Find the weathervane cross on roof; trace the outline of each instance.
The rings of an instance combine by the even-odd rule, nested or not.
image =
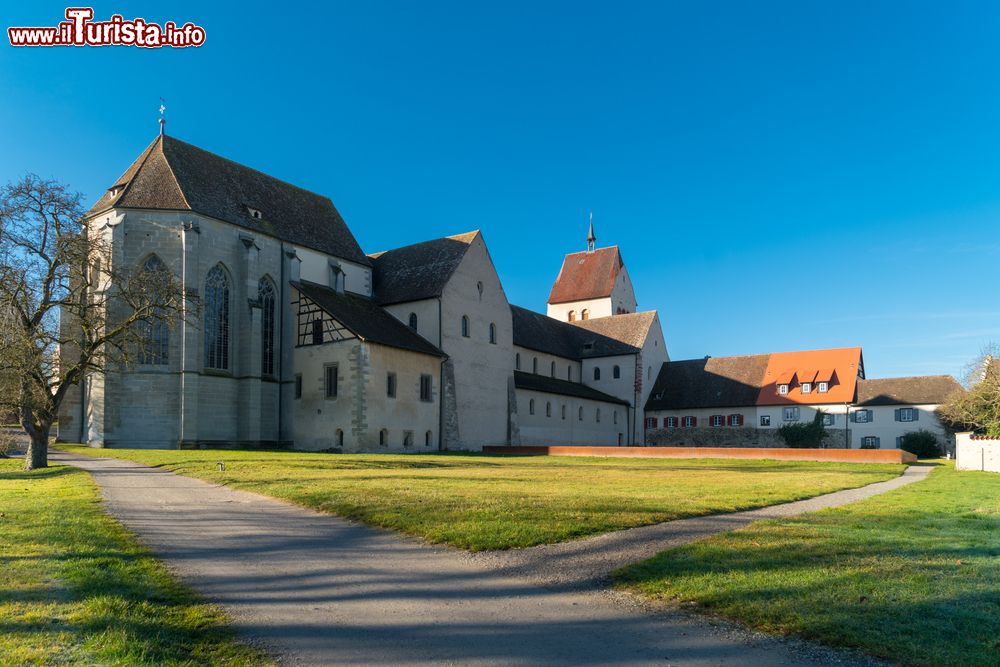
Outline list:
[[[160,97],[160,104],[159,109],[160,117],[159,121],[160,127],[160,135],[163,136],[165,129],[165,102],[164,98]]]

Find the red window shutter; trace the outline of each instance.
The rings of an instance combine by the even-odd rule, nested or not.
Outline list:
[[[697,426],[697,417],[692,417],[692,426],[695,427]]]
[[[658,422],[658,418],[654,417],[653,417],[651,421],[652,421],[652,427],[655,428],[657,427]]]
[[[737,425],[741,427],[744,423],[744,416],[741,414],[737,414],[739,415],[736,415],[737,421]]]

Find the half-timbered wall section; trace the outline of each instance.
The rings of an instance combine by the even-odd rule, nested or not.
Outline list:
[[[297,346],[314,345],[353,339],[356,337],[339,322],[333,318],[311,299],[295,291],[293,306],[297,315]]]

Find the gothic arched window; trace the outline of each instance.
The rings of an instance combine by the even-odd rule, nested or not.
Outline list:
[[[593,379],[596,381],[600,380],[601,378],[600,368],[595,366],[593,370]]]
[[[461,321],[461,335],[468,338],[470,335],[470,325],[468,316],[463,315]]]
[[[205,315],[204,321],[205,349],[205,368],[224,370],[229,369],[230,281],[227,273],[221,264],[215,266],[208,274],[205,285],[204,301]]]
[[[163,319],[162,308],[153,308],[152,318],[140,323],[140,343],[138,353],[138,363],[146,365],[164,365],[168,363],[169,333],[167,324]],[[143,264],[142,271],[149,274],[152,282],[160,281],[160,277],[152,275],[163,271],[162,277],[166,278],[166,267],[157,255],[150,255]]]
[[[418,327],[418,317],[416,313],[410,313],[409,318],[409,326],[412,330],[417,331]]]
[[[276,291],[273,283],[269,278],[265,277],[258,282],[258,294],[262,310],[261,319],[261,371],[263,375],[273,376],[275,373],[274,352],[275,328],[275,311]]]
[[[492,344],[496,344],[497,340],[496,333],[496,327],[495,323],[490,323],[489,328],[489,342]]]
[[[613,377],[614,379],[618,379],[621,377],[621,373],[620,368],[618,365],[614,365],[613,370]]]

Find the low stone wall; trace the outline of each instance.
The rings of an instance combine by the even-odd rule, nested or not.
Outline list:
[[[486,446],[482,449],[484,454],[529,456],[534,455],[598,457],[651,458],[712,458],[757,459],[861,463],[911,463],[917,460],[913,454],[900,450],[810,449],[775,448],[697,447],[599,447],[577,446],[502,446]]]
[[[646,442],[648,446],[663,447],[709,447],[726,448],[738,447],[788,448],[785,442],[778,434],[777,429],[763,429],[751,427],[697,427],[693,428],[670,428],[650,429],[646,431]],[[828,429],[822,445],[823,449],[845,448],[849,441],[843,429]]]
[[[956,470],[968,470],[1000,472],[1000,438],[981,436],[976,436],[970,433],[965,432],[956,434]]]

